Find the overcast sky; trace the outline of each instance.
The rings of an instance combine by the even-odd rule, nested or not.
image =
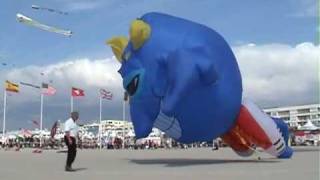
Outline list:
[[[237,58],[242,75],[244,87],[244,96],[253,100],[262,107],[268,107],[309,104],[319,102],[318,66],[320,54],[320,48],[316,38],[319,28],[317,24],[317,0],[309,0],[258,1],[252,0],[237,1],[225,0],[160,0],[156,1],[142,0],[138,1],[120,0],[63,0],[39,1],[1,0],[0,5],[0,62],[6,62],[8,66],[0,66],[0,82],[4,82],[7,79],[14,82],[27,82],[36,84],[52,81],[52,86],[58,89],[56,96],[44,98],[44,126],[49,128],[56,119],[65,120],[70,110],[70,87],[74,86],[84,89],[86,96],[75,100],[75,109],[80,111],[82,122],[92,122],[99,118],[98,105],[98,88],[104,88],[113,92],[114,96],[113,101],[103,101],[103,119],[120,119],[122,115],[122,106],[121,102],[123,91],[121,85],[121,79],[117,72],[120,65],[115,61],[109,48],[104,45],[105,40],[116,35],[127,35],[130,22],[147,12],[154,11],[163,12],[189,19],[211,27],[223,35],[231,46]],[[21,93],[8,95],[7,118],[7,129],[23,128],[33,128],[31,120],[39,120],[40,102],[39,90],[33,88],[21,86]],[[46,32],[18,23],[15,19],[16,13],[21,13],[44,23],[74,31],[74,37],[68,38],[55,34]],[[57,9],[68,12],[70,15],[61,15],[43,11],[37,11],[30,8],[33,4]],[[3,105],[3,92],[0,91],[0,104]],[[3,107],[0,111],[2,121]],[[0,84],[0,89],[3,89],[3,83]]]

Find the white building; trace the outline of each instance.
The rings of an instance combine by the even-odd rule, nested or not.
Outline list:
[[[128,134],[129,132],[132,133],[133,131],[133,126],[131,122],[124,121],[120,120],[102,120],[101,123],[101,130],[102,134],[108,133],[107,134],[113,133],[112,134],[115,136],[122,136]],[[93,134],[93,135],[97,135],[99,131],[99,123],[92,123],[90,124],[86,124],[80,127],[80,131]]]
[[[101,124],[102,131],[111,130],[119,129],[132,130],[133,128],[132,122],[125,121],[121,120],[103,120],[102,119]]]
[[[309,104],[311,105],[292,106],[284,107],[280,107],[264,109],[265,112],[269,115],[273,117],[275,117],[283,119],[289,126],[294,127],[298,127],[304,125],[309,120],[315,125],[319,127],[320,125],[320,104]]]

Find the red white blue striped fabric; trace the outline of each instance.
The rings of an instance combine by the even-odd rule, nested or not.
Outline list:
[[[109,100],[112,100],[113,94],[111,92],[104,89],[100,89],[100,94],[101,98]]]

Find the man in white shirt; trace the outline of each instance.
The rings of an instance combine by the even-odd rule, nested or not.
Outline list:
[[[71,112],[71,118],[70,118],[67,120],[66,121],[64,127],[65,125],[64,132],[65,130],[65,135],[64,139],[66,144],[68,148],[68,152],[66,164],[65,169],[67,171],[74,171],[74,169],[72,169],[72,164],[74,161],[76,156],[77,148],[76,139],[78,136],[78,126],[76,123],[76,122],[79,118],[79,113],[77,112]]]

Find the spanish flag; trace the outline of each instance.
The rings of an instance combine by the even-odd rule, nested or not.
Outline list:
[[[7,91],[14,92],[18,93],[19,91],[19,85],[11,82],[7,80],[5,83],[6,92]]]

